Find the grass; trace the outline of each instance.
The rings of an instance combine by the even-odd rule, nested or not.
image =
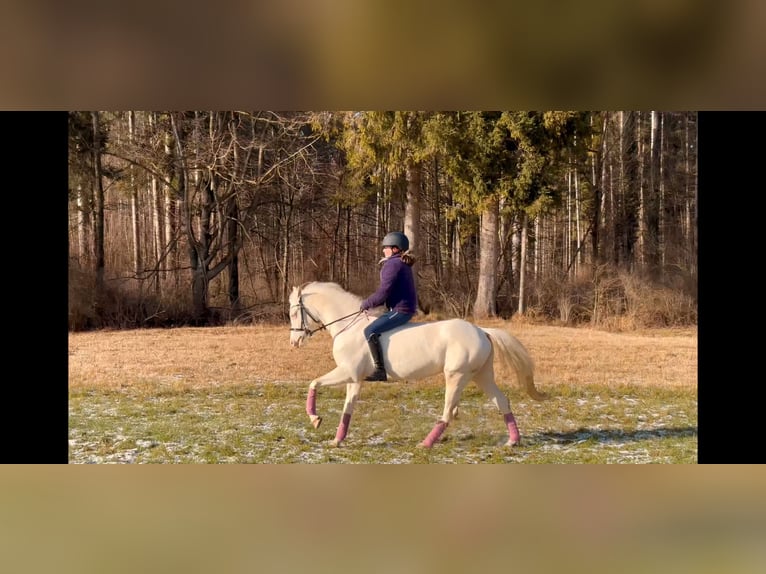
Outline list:
[[[440,376],[417,382],[369,383],[363,387],[346,441],[340,449],[330,445],[340,418],[345,389],[321,388],[316,406],[324,421],[319,429],[312,428],[304,409],[309,380],[332,369],[331,338],[320,332],[303,349],[290,349],[287,325],[72,333],[69,337],[69,458],[71,463],[219,463],[474,464],[681,464],[697,462],[696,332],[660,331],[627,334],[499,322],[486,324],[508,328],[526,345],[537,364],[536,386],[553,397],[544,403],[531,400],[516,386],[514,376],[497,365],[498,380],[509,397],[522,435],[522,444],[512,449],[503,446],[507,436],[500,413],[474,385],[464,391],[460,415],[431,450],[417,448],[442,411],[444,386]]]

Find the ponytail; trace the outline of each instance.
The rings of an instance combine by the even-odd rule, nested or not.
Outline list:
[[[410,252],[410,250],[408,250],[403,253],[402,252],[401,259],[402,261],[409,266],[413,266],[416,262],[416,258]]]

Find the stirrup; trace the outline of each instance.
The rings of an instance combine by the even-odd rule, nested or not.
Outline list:
[[[371,375],[368,376],[363,380],[368,381],[387,381],[387,375],[385,369],[379,368],[374,371]]]

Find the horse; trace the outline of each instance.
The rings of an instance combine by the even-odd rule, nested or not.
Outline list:
[[[445,383],[444,410],[434,427],[418,446],[431,448],[458,413],[458,404],[463,390],[471,380],[489,397],[502,415],[509,437],[505,445],[512,447],[520,444],[520,433],[508,399],[496,385],[494,371],[494,355],[498,353],[515,372],[518,380],[531,398],[541,401],[547,399],[547,395],[536,388],[534,382],[534,364],[527,350],[514,336],[502,329],[481,327],[462,319],[454,318],[430,322],[411,322],[383,333],[380,340],[384,356],[384,365],[390,381],[415,381],[440,373],[444,373]],[[361,297],[347,291],[336,283],[313,281],[293,288],[289,297],[290,343],[293,348],[301,348],[315,332],[326,330],[333,339],[332,351],[336,367],[329,372],[312,380],[309,385],[305,408],[313,427],[318,429],[322,421],[316,410],[317,391],[320,387],[346,385],[346,395],[341,419],[332,444],[339,447],[347,436],[351,418],[364,378],[375,370],[363,332],[364,327],[374,319],[375,309],[368,312],[360,310]]]

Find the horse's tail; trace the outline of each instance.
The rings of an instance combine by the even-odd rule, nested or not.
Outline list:
[[[534,363],[528,352],[519,340],[505,330],[494,328],[486,328],[482,327],[493,345],[496,354],[501,356],[505,363],[515,371],[518,379],[529,396],[534,399],[541,401],[549,398],[547,394],[537,390],[534,383]]]

